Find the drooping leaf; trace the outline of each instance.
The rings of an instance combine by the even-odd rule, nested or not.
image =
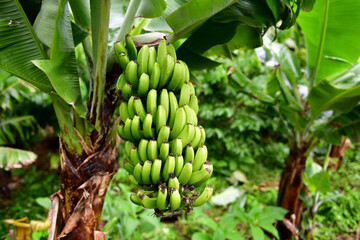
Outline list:
[[[31,60],[36,60],[45,59],[46,55],[43,50],[41,45],[23,11],[18,1],[14,0],[5,0],[0,2],[0,13],[1,17],[0,22],[0,68],[30,83],[45,92],[51,92],[52,87],[50,82],[44,73],[31,63]]]
[[[174,38],[177,39],[192,31],[194,29],[203,23],[212,16],[236,2],[236,0],[191,0],[166,17],[166,21],[173,30]]]
[[[0,120],[0,145],[15,144],[17,140],[23,142],[27,141],[30,137],[31,136],[31,132],[37,127],[37,123],[35,118],[31,115],[26,115],[24,116],[6,117]]]
[[[356,0],[345,0],[341,1],[337,0],[330,0],[329,5],[328,16],[326,25],[325,40],[319,66],[316,82],[317,83],[324,79],[329,79],[337,76],[352,65],[345,62],[355,63],[358,61],[360,54],[360,47],[359,43],[360,35],[360,24],[356,24],[360,22],[360,1]],[[299,17],[298,20],[304,34],[307,48],[308,65],[311,74],[316,64],[317,55],[320,45],[320,41],[321,31],[324,23],[323,19],[324,19],[325,0],[316,0],[313,10],[310,12],[302,12]],[[334,60],[333,58],[344,59],[345,61]]]
[[[346,113],[351,111],[358,103],[360,99],[360,84],[353,87],[345,89],[337,88],[328,81],[324,80],[312,88],[309,94],[308,99],[311,109],[311,118],[314,119],[320,115],[323,111],[332,110],[336,111],[340,113]]]
[[[6,170],[9,170],[17,168],[22,168],[32,163],[36,160],[37,156],[36,154],[32,152],[14,148],[4,147],[0,146],[0,169],[2,168]]]
[[[187,63],[188,67],[193,70],[200,70],[206,68],[211,69],[209,68],[213,68],[221,64],[221,63],[214,61],[201,55],[188,50],[189,49],[184,48],[182,51],[177,54],[179,59],[180,59]]]
[[[142,0],[140,3],[136,16],[146,18],[153,18],[161,16],[164,11],[165,10],[167,5],[165,1],[163,0]]]
[[[57,13],[59,6],[59,1],[57,0],[44,0],[41,6],[41,9],[35,21],[34,25],[34,29],[40,41],[48,47],[51,47],[51,43],[53,38],[56,18]]]

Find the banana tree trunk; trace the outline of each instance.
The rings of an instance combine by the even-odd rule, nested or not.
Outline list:
[[[61,185],[61,190],[55,193],[51,197],[52,206],[49,212],[50,225],[49,232],[49,240],[62,239],[78,239],[80,240],[105,239],[105,234],[97,230],[107,189],[114,172],[114,166],[116,158],[116,151],[117,143],[113,145],[111,141],[95,152],[84,144],[84,152],[86,152],[86,156],[75,156],[68,153],[65,148],[61,137],[60,139],[61,169],[61,175],[60,179]]]
[[[301,216],[303,208],[303,202],[299,198],[300,191],[303,186],[303,174],[305,169],[306,157],[304,154],[306,151],[305,147],[299,149],[294,147],[294,148],[290,150],[290,153],[288,158],[281,178],[278,195],[277,205],[284,208],[288,210],[288,212],[285,216],[286,220],[282,222],[278,222],[277,228],[281,239],[291,239],[294,234],[294,225],[298,227],[301,223]],[[292,224],[286,224],[286,222],[290,223]]]

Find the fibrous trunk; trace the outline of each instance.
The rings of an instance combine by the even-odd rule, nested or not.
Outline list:
[[[303,202],[299,198],[300,191],[303,186],[303,174],[305,169],[306,157],[304,154],[306,149],[302,148],[294,148],[290,150],[289,158],[288,157],[284,171],[283,171],[280,183],[278,195],[277,205],[284,208],[288,210],[288,212],[285,216],[285,220],[278,223],[277,227],[281,239],[291,239],[294,232],[294,225],[298,227],[301,222],[301,215],[303,207]],[[285,223],[287,222],[291,225]]]
[[[99,223],[106,191],[114,172],[114,165],[116,157],[115,152],[117,144],[111,144],[111,141],[95,151],[92,150],[84,145],[86,156],[75,156],[66,151],[61,138],[60,139],[61,167],[61,190],[55,193],[51,197],[52,205],[49,211],[50,224],[49,235],[49,239],[82,239],[86,240],[97,239],[105,239],[105,234],[96,230]]]

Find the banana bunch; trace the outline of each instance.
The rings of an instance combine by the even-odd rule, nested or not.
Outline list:
[[[198,124],[198,102],[193,85],[190,81],[190,74],[187,65],[182,61],[177,59],[175,48],[164,40],[160,42],[157,48],[145,45],[138,51],[129,34],[126,38],[126,48],[121,42],[117,42],[114,47],[118,62],[124,71],[119,77],[117,83],[117,89],[122,95],[123,100],[119,107],[119,111],[121,120],[117,128],[118,133],[125,142],[126,159],[123,164],[124,168],[129,172],[129,179],[141,188],[137,193],[130,196],[131,201],[146,208],[155,209],[156,216],[164,216],[172,214],[176,211],[190,210],[194,207],[200,206],[209,200],[213,191],[212,187],[206,186],[201,192],[197,192],[196,188],[201,186],[211,177],[213,170],[213,165],[207,160],[208,152],[204,144],[206,137],[204,128]]]

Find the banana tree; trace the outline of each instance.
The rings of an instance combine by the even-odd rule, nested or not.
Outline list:
[[[164,1],[130,0],[124,17],[118,6],[127,5],[123,1],[97,0],[52,0],[36,1],[2,0],[0,4],[0,68],[30,83],[50,95],[60,129],[60,159],[61,163],[60,190],[51,196],[52,206],[49,212],[50,224],[49,239],[103,239],[106,234],[97,230],[107,188],[115,171],[116,151],[119,141],[116,131],[117,118],[113,116],[116,108],[122,99],[122,95],[116,91],[116,82],[123,70],[115,60],[113,42],[124,42],[125,34],[139,35],[140,33],[160,31],[166,34],[140,35],[137,40],[140,45],[152,44],[165,36],[168,41],[176,46],[179,58],[187,62],[191,69],[200,69],[214,67],[220,64],[204,56],[214,54],[231,55],[232,51],[243,46],[256,47],[262,44],[262,35],[269,27],[274,26],[284,29],[293,25],[300,10],[301,1],[279,0],[266,1],[234,0],[189,0]],[[88,94],[80,89],[80,81],[88,81]],[[86,62],[86,67],[79,70],[82,59]],[[78,48],[83,48],[84,55],[79,54]]]
[[[311,13],[302,13],[297,20],[305,36],[307,55],[307,69],[302,71],[299,59],[284,45],[276,43],[269,43],[265,45],[263,54],[258,55],[266,62],[271,59],[276,63],[270,79],[267,85],[267,92],[273,99],[274,109],[279,115],[283,121],[283,126],[287,133],[290,152],[283,171],[280,183],[277,204],[289,211],[287,215],[288,221],[279,222],[278,227],[281,239],[291,239],[292,233],[288,223],[292,221],[297,227],[301,228],[301,218],[303,203],[299,198],[300,192],[303,187],[303,176],[306,160],[310,155],[315,147],[321,142],[329,144],[339,145],[343,135],[356,141],[359,133],[359,102],[360,98],[359,67],[360,47],[356,40],[360,38],[360,29],[351,23],[360,21],[360,2],[349,0],[340,2],[331,0],[317,0]],[[343,19],[342,24],[338,26],[338,19]],[[322,173],[324,178],[329,176]]]

